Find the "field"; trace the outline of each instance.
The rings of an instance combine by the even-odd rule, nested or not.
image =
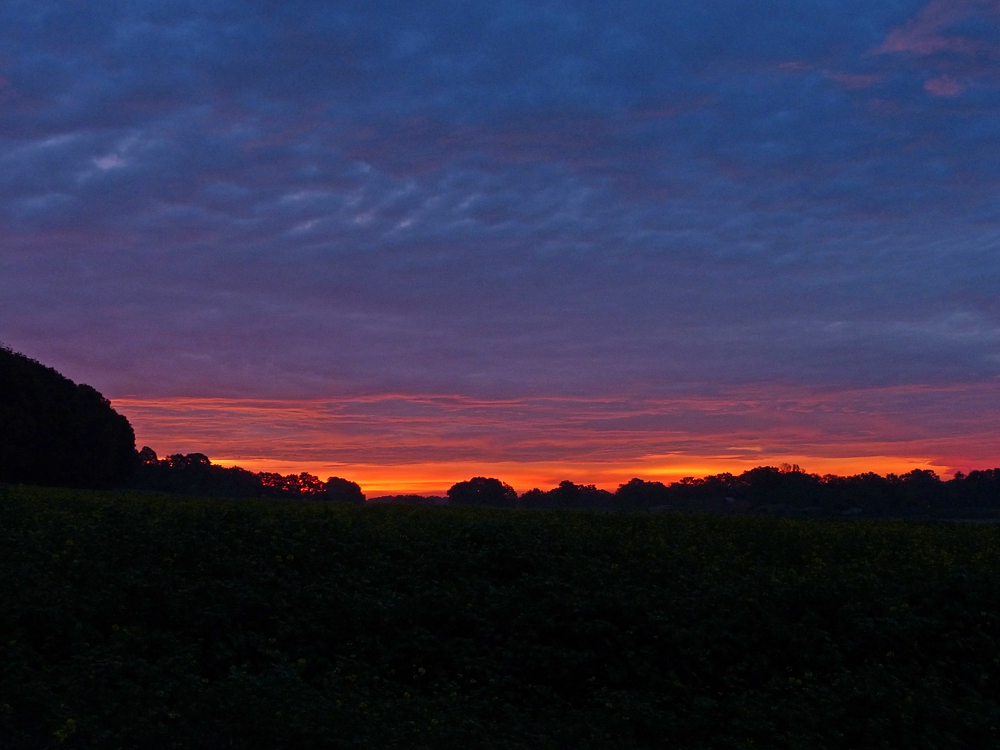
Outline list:
[[[159,496],[0,487],[0,747],[14,748],[647,748],[983,748],[1000,746],[1000,528],[984,524],[795,520],[749,517],[390,507],[359,508],[275,501],[208,501]]]

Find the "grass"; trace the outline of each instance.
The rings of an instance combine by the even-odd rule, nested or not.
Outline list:
[[[394,507],[355,508],[273,501],[228,501],[11,487],[0,489],[0,746],[7,748],[653,748],[969,748],[1000,744],[1000,529],[991,525],[858,521],[849,522],[685,515]]]

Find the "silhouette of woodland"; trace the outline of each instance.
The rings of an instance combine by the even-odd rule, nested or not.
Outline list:
[[[77,385],[54,370],[8,348],[0,347],[0,482],[88,488],[105,488],[120,485],[130,476],[137,463],[134,432],[127,419],[113,410],[108,400],[89,385]]]
[[[255,473],[240,467],[228,467],[212,464],[208,457],[200,453],[171,455],[160,460],[150,447],[144,447],[139,453],[139,464],[126,486],[132,489],[209,497],[267,497],[340,502],[361,504],[366,501],[359,485],[343,478],[331,477],[325,482],[305,471],[295,476],[268,472]]]
[[[956,474],[951,480],[944,481],[933,471],[916,469],[903,475],[866,473],[853,476],[820,475],[803,472],[798,466],[758,467],[736,475],[726,473],[700,478],[686,478],[668,485],[635,478],[622,485],[613,493],[588,485],[576,485],[566,480],[550,491],[534,489],[520,495],[516,506],[544,508],[569,507],[603,510],[668,510],[737,513],[744,512],[797,515],[837,515],[962,517],[1000,514],[1000,468]]]
[[[133,428],[98,391],[87,385],[77,385],[54,370],[8,348],[0,347],[0,482],[87,488],[117,488],[212,497],[265,497],[361,504],[367,502],[358,483],[332,476],[324,482],[312,474],[284,475],[216,465],[203,453],[169,455],[161,460],[149,446],[136,451]],[[373,498],[371,504],[445,505],[533,509],[575,508],[603,511],[677,511],[842,516],[1000,517],[1000,468],[960,473],[944,481],[935,472],[917,469],[903,475],[866,473],[853,476],[817,475],[788,464],[777,467],[761,466],[736,475],[725,473],[666,484],[634,478],[613,492],[566,480],[548,491],[535,488],[521,494],[499,479],[479,476],[452,485],[445,498],[402,495]]]
[[[375,504],[438,505],[534,509],[569,508],[604,511],[677,511],[727,513],[745,512],[794,515],[961,516],[1000,513],[1000,468],[960,474],[945,482],[933,471],[917,469],[903,475],[866,473],[847,477],[804,473],[798,466],[758,467],[736,475],[726,473],[700,478],[686,478],[670,484],[633,478],[613,492],[565,480],[549,491],[535,488],[519,495],[511,486],[496,478],[476,477],[452,485],[445,498],[414,495],[383,496],[369,501]],[[142,461],[128,484],[130,488],[182,494],[222,497],[279,497],[361,503],[366,501],[357,484],[333,476],[324,483],[309,473],[285,476],[273,473],[254,473],[238,467],[227,468],[212,464],[203,454],[173,455],[158,461],[153,450],[144,447],[139,455]]]

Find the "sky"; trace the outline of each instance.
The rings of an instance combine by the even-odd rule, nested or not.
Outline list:
[[[954,471],[1000,464],[1000,0],[674,0],[670,2],[395,2],[7,0],[0,5],[0,341],[100,390],[159,454],[201,451],[219,463],[354,478],[368,492],[438,492],[473,475],[498,476],[521,490],[569,479],[612,489],[632,476],[665,480],[788,462],[818,473]]]

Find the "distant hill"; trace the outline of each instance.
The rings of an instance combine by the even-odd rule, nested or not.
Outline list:
[[[101,488],[119,485],[127,478],[137,464],[134,432],[128,420],[113,409],[109,401],[91,386],[75,383],[53,369],[8,348],[0,347],[0,482],[72,487]]]

